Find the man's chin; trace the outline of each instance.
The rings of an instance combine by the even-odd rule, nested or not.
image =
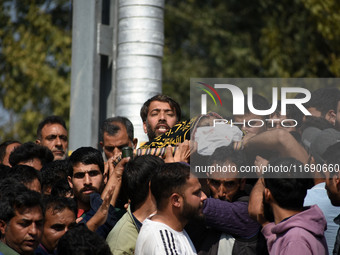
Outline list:
[[[52,154],[54,155],[54,160],[62,160],[66,159],[66,153],[60,154],[62,153],[56,153]]]

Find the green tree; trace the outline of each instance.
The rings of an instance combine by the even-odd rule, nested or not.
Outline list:
[[[10,121],[1,126],[0,131],[1,140],[13,138],[23,141],[34,140],[38,123],[45,117],[51,114],[60,115],[68,121],[69,115],[71,47],[71,18],[70,1],[66,0],[44,1],[40,0],[23,0],[17,1],[1,0],[0,33],[0,97],[3,108],[11,115]]]
[[[225,1],[211,0],[188,0],[178,1],[170,0],[166,2],[165,15],[165,43],[163,69],[164,93],[171,95],[183,105],[185,117],[189,118],[189,89],[190,77],[236,77],[240,78],[257,77],[277,77],[282,78],[297,77],[340,77],[340,2],[336,0],[319,1],[315,0],[286,0],[282,1],[266,0]],[[261,90],[272,89],[264,86]]]

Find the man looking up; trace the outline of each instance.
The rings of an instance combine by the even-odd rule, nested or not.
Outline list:
[[[103,149],[106,159],[107,160],[113,157],[114,159],[122,153],[122,148],[127,146],[131,147],[135,149],[137,145],[138,139],[134,137],[134,129],[133,125],[130,120],[124,117],[117,116],[117,117],[108,118],[103,122],[100,132],[101,138],[100,144]]]
[[[49,116],[39,123],[37,130],[37,138],[36,143],[45,146],[51,150],[54,156],[54,160],[61,160],[67,158],[68,140],[68,134],[66,126],[64,121],[61,117],[57,116]]]
[[[144,132],[148,135],[149,141],[160,135],[164,134],[178,122],[181,118],[181,110],[179,104],[171,98],[165,95],[156,95],[145,102],[142,107],[140,113],[143,122],[143,126]]]
[[[190,173],[190,167],[182,163],[168,163],[161,166],[160,170],[156,173],[151,180],[151,191],[155,198],[157,207],[157,213],[153,216],[145,220],[137,239],[135,255],[144,254],[152,255],[167,254],[196,254],[196,250],[191,241],[184,228],[190,219],[197,217],[203,217],[202,210],[203,202],[206,197],[202,191],[201,186],[197,178]]]

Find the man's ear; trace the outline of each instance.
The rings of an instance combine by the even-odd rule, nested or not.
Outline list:
[[[35,144],[41,144],[41,140],[39,139],[38,138],[35,142],[37,143]]]
[[[336,173],[332,178],[332,182],[333,182],[335,187],[336,187],[338,192],[340,192],[340,179],[338,175]]]
[[[173,193],[170,198],[171,204],[173,206],[177,208],[180,208],[182,203],[182,197],[177,193]]]
[[[136,149],[137,147],[138,142],[138,138],[134,138],[133,141],[133,149]]]
[[[5,235],[7,224],[6,222],[0,219],[0,229],[2,237]]]
[[[336,118],[336,112],[334,110],[330,110],[326,113],[325,118],[326,120],[330,122],[333,126],[335,126]]]
[[[268,188],[265,188],[264,191],[264,197],[266,202],[269,203],[273,201],[273,198],[271,192]]]
[[[102,148],[103,148],[103,142],[101,140],[99,143]]]
[[[68,176],[67,179],[70,187],[73,189],[73,185],[71,176]]]
[[[143,124],[143,129],[145,134],[147,134],[147,128],[146,121],[144,121]]]

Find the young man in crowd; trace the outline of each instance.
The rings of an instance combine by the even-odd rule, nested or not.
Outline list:
[[[316,254],[328,254],[327,244],[324,236],[324,232],[327,226],[326,220],[320,208],[316,205],[304,209],[303,204],[309,185],[309,180],[302,178],[297,178],[290,173],[285,173],[285,177],[281,178],[276,177],[266,178],[266,174],[259,179],[252,191],[248,209],[251,216],[263,225],[262,232],[266,239],[269,254]],[[298,168],[304,165],[294,158],[280,158],[268,162],[273,167],[285,166],[289,167],[294,165]]]
[[[67,158],[68,142],[68,134],[65,122],[61,117],[57,116],[49,116],[39,123],[37,130],[37,138],[36,143],[46,147],[52,151],[55,160],[61,160]]]
[[[109,202],[108,211],[107,219],[102,224],[93,226],[92,230],[96,230],[99,234],[106,238],[107,235],[122,215],[122,213],[114,208],[116,198],[117,198],[120,189],[122,170],[117,177],[117,172],[111,172],[107,187],[105,186],[106,182],[104,178],[104,162],[101,154],[98,150],[91,147],[81,147],[73,152],[69,158],[69,166],[68,181],[78,205],[78,211],[77,218],[82,218],[81,222],[89,223],[91,218],[95,215],[103,203],[104,200],[112,187],[115,187],[115,192]],[[116,170],[125,164],[130,158],[124,158],[114,170]]]
[[[147,217],[156,212],[156,204],[153,195],[151,194],[150,185],[152,177],[164,163],[163,160],[158,157],[150,155],[136,157],[127,163],[122,178],[122,188],[126,190],[130,203],[128,210],[111,231],[106,239],[113,254],[117,255],[122,254],[134,254],[137,237],[143,222]]]
[[[160,135],[164,134],[178,122],[181,118],[181,110],[179,104],[171,98],[165,95],[156,95],[145,102],[142,107],[140,113],[143,122],[143,126],[144,132],[148,135],[149,141]]]
[[[38,255],[54,255],[56,251],[57,245],[60,238],[67,232],[70,225],[76,221],[77,206],[74,200],[69,198],[61,197],[56,197],[50,196],[45,199],[44,204],[44,224],[43,233],[40,244],[33,254]]]
[[[206,197],[202,191],[201,186],[197,178],[190,173],[190,167],[183,163],[168,163],[161,166],[160,170],[154,175],[151,181],[151,191],[155,198],[157,206],[157,213],[143,222],[143,225],[137,239],[135,255],[144,254],[152,255],[171,254],[196,254],[196,250],[191,241],[184,228],[190,219],[203,216],[202,211],[203,202]]]

